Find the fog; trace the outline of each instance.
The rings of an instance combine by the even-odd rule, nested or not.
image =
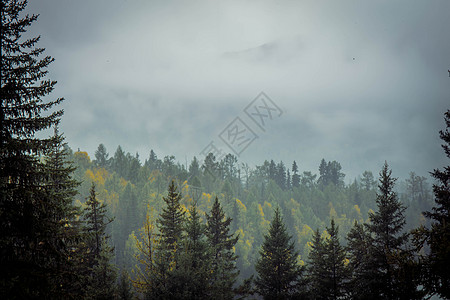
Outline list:
[[[131,153],[138,151],[143,161],[153,148],[158,156],[173,155],[183,164],[194,156],[202,158],[200,152],[212,141],[225,151],[233,153],[218,135],[238,116],[258,137],[238,156],[241,162],[260,164],[266,159],[283,160],[289,167],[295,159],[301,171],[311,170],[315,173],[322,158],[339,161],[349,181],[366,170],[379,171],[385,159],[391,164],[395,176],[405,177],[411,170],[423,176],[434,168],[445,165],[438,131],[444,128],[443,115],[448,107],[450,95],[450,79],[447,71],[450,67],[450,41],[448,37],[450,3],[446,1],[421,2],[399,1],[221,1],[133,1],[116,0],[98,1],[40,0],[30,1],[28,11],[41,15],[29,32],[42,35],[40,44],[55,60],[50,69],[50,77],[59,82],[52,97],[65,97],[65,114],[61,127],[71,148],[88,151],[92,157],[98,145],[103,142],[112,156],[118,144]],[[281,115],[267,122],[263,131],[243,110],[263,91],[280,109]]]

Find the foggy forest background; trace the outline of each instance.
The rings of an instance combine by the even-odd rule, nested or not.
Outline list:
[[[447,269],[450,264],[450,169],[447,165],[424,173],[410,172],[406,178],[398,178],[388,159],[376,169],[362,169],[356,178],[347,178],[344,164],[326,157],[315,163],[316,169],[306,169],[303,156],[291,161],[276,160],[270,156],[253,166],[239,159],[239,153],[218,154],[210,149],[189,161],[166,153],[156,153],[150,144],[146,153],[139,153],[125,145],[117,145],[117,149],[106,149],[100,136],[95,153],[70,148],[59,126],[64,121],[63,98],[51,98],[56,81],[47,79],[48,67],[53,61],[39,45],[39,37],[26,38],[22,36],[37,19],[37,15],[23,14],[27,1],[1,0],[1,57],[1,183],[0,295],[6,299],[288,299],[407,299],[450,298],[450,277]],[[440,113],[446,125],[439,133],[444,154],[450,158],[450,110]],[[230,135],[241,120],[236,118],[236,124],[223,133]],[[265,97],[263,103],[271,103],[274,111],[277,105]],[[241,138],[251,141],[252,135]],[[241,145],[229,140],[236,148]]]

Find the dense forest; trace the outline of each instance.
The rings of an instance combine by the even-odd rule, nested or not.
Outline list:
[[[324,159],[317,163],[317,170],[302,170],[302,158],[292,162],[276,162],[269,158],[253,168],[230,153],[218,161],[212,152],[201,160],[195,157],[185,166],[170,155],[159,157],[152,149],[146,158],[127,152],[119,145],[112,155],[101,142],[94,154],[72,150],[58,128],[64,114],[57,106],[65,99],[47,100],[56,83],[45,79],[46,69],[53,60],[50,56],[41,57],[45,49],[35,47],[40,38],[20,39],[23,33],[38,17],[34,15],[20,16],[27,1],[2,1],[1,59],[2,63],[1,87],[0,222],[1,226],[0,259],[0,295],[2,299],[263,299],[425,299],[435,296],[450,299],[450,226],[450,166],[430,171],[433,178],[411,172],[409,178],[398,180],[386,161],[378,170],[362,170],[360,176],[353,180],[346,179],[341,163]],[[445,154],[450,158],[450,109],[444,116],[447,127],[440,132]],[[50,129],[53,133],[43,138]]]
[[[159,160],[153,150],[144,162],[140,162],[139,156],[124,152],[119,145],[111,159],[102,143],[95,152],[95,157],[92,161],[87,153],[79,151],[70,155],[77,168],[74,174],[75,181],[82,182],[75,197],[77,205],[82,207],[93,182],[96,186],[97,198],[109,208],[110,215],[116,217],[110,229],[113,244],[115,248],[115,265],[130,271],[135,263],[136,248],[135,239],[144,224],[149,208],[156,217],[164,207],[163,197],[167,196],[167,188],[173,179],[181,196],[180,203],[183,210],[189,211],[195,202],[197,211],[201,216],[210,211],[216,196],[221,204],[226,215],[231,218],[230,231],[239,237],[236,247],[237,263],[242,280],[255,273],[254,264],[259,254],[259,250],[277,207],[282,215],[288,231],[295,239],[301,264],[307,261],[313,234],[316,228],[323,232],[333,219],[339,228],[341,241],[345,242],[345,236],[356,222],[365,223],[377,208],[376,200],[378,180],[370,171],[365,171],[360,177],[349,184],[345,184],[340,164],[336,161],[328,162],[321,160],[317,174],[310,171],[299,172],[296,161],[292,162],[292,168],[286,168],[283,162],[266,161],[261,165],[251,168],[243,164],[239,164],[236,157],[230,154],[218,163],[211,153],[202,164],[194,157],[189,166],[179,165],[171,155]],[[410,177],[394,186],[400,201],[407,209],[403,214],[408,220],[405,229],[407,231],[427,222],[421,213],[430,209],[433,203],[430,187],[426,178],[411,172]]]

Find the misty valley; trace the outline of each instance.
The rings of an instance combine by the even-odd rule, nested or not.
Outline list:
[[[43,7],[44,24],[36,29],[57,34],[44,41],[62,58],[88,39],[90,46],[67,59],[62,82],[70,99],[83,92],[82,100],[55,98],[56,81],[48,79],[54,59],[39,47],[40,36],[32,29],[40,14],[27,10],[28,1],[1,0],[0,221],[0,299],[409,299],[450,299],[450,109],[441,109],[450,82],[436,79],[446,92],[424,95],[435,87],[429,82],[418,86],[412,76],[407,81],[407,95],[427,99],[426,107],[391,103],[385,91],[403,89],[397,73],[404,65],[393,66],[386,84],[385,73],[376,80],[384,82],[383,93],[364,97],[366,107],[350,101],[337,108],[325,100],[317,105],[324,114],[317,114],[316,97],[298,104],[297,81],[293,90],[278,92],[279,98],[294,96],[296,108],[284,110],[263,92],[232,117],[216,137],[231,149],[225,153],[210,145],[194,157],[190,145],[204,140],[185,133],[193,130],[192,123],[199,111],[207,130],[218,129],[218,115],[208,113],[207,105],[171,107],[167,109],[156,99],[178,98],[177,92],[191,90],[180,98],[192,99],[209,84],[209,78],[200,79],[197,87],[188,77],[215,77],[227,85],[229,68],[242,66],[235,79],[236,91],[208,94],[213,100],[229,96],[240,103],[240,97],[233,93],[249,83],[240,84],[241,73],[252,72],[251,80],[263,71],[295,70],[298,62],[314,70],[303,79],[314,80],[303,86],[304,91],[317,90],[326,94],[341,89],[340,84],[324,84],[311,60],[296,58],[297,52],[333,48],[319,43],[302,44],[297,36],[290,43],[279,40],[253,47],[243,38],[244,51],[223,51],[211,61],[222,62],[206,67],[196,63],[218,49],[207,40],[222,46],[221,36],[228,39],[247,33],[251,36],[282,29],[284,17],[309,23],[309,18],[299,18],[290,8],[293,3],[261,3],[263,20],[277,19],[265,27],[252,19],[242,26],[243,16],[252,16],[255,7],[244,1],[212,3],[169,4],[150,0],[149,15],[176,16],[177,27],[164,26],[165,20],[144,16],[153,25],[143,31],[127,30],[116,34],[108,25],[94,26],[101,15],[90,11],[100,5],[103,13],[125,28],[143,17],[133,1],[79,2],[43,0],[29,4]],[[333,102],[371,88],[359,79],[369,68],[358,74],[358,64],[368,64],[369,57],[350,55],[347,45],[343,58],[332,66],[352,75],[342,95],[332,95]],[[122,92],[115,88],[130,78],[125,71],[105,85],[90,82],[98,70],[107,74],[143,66],[161,73],[141,86],[135,76]],[[169,34],[193,25],[195,29],[177,39],[167,38],[142,49],[127,42],[149,39],[147,29],[154,35],[156,28]],[[407,33],[393,43],[402,56],[430,63],[419,55],[430,48],[423,46],[418,53],[406,51]],[[87,52],[90,59],[105,44],[89,36],[93,32],[99,36],[114,33],[107,49],[101,59],[77,60]],[[202,54],[187,51],[180,56],[169,50],[181,40],[188,47],[201,41]],[[140,153],[132,140],[162,127]],[[143,52],[162,51],[164,58],[156,63],[134,54],[137,48]],[[64,19],[65,6],[81,9],[84,16],[76,14],[76,27]],[[208,27],[210,18],[226,20],[234,30],[228,33],[225,22]],[[270,124],[279,131],[266,129],[267,122],[286,113],[286,119]],[[302,8],[322,13],[323,7],[301,2]],[[67,79],[79,65],[88,66],[72,81]],[[399,135],[389,135],[401,122],[408,131]],[[249,145],[263,135],[265,140],[250,154]],[[179,63],[188,76],[169,73]],[[339,16],[342,28],[358,22]],[[284,74],[269,81],[282,85],[289,76]],[[231,105],[220,105],[218,112],[235,113]],[[201,28],[221,33],[218,39],[211,33],[196,35]],[[265,157],[257,163],[245,160],[244,152],[255,160],[263,152]],[[149,123],[141,124],[138,114],[148,112]],[[113,112],[115,96],[120,98],[120,108]],[[329,139],[340,150],[323,147]],[[117,57],[125,57],[126,63],[114,65]],[[384,159],[375,170],[372,165],[382,155]],[[368,113],[356,119],[354,109]],[[117,138],[117,149],[105,147]],[[179,156],[167,151],[167,140]],[[351,167],[336,157],[350,158]],[[435,60],[421,71],[433,70]],[[134,99],[140,97],[147,99],[146,106]],[[426,143],[434,133],[437,143]],[[388,108],[371,99],[379,97]],[[214,18],[202,16],[212,9]],[[439,57],[440,52],[433,47],[433,57]],[[96,151],[85,151],[95,142]],[[210,74],[210,67],[224,74]],[[96,99],[109,102],[89,101],[98,92]],[[187,67],[194,60],[195,71]],[[129,49],[117,56],[124,45]],[[297,147],[304,137],[306,146]],[[362,19],[371,20],[372,11]],[[384,27],[383,17],[375,17]],[[357,176],[347,176],[357,168]],[[156,90],[146,92],[147,84]],[[303,27],[314,32],[315,26]],[[156,86],[167,87],[163,93]],[[419,93],[409,88],[425,89]]]

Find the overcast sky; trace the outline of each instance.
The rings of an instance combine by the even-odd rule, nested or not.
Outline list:
[[[30,31],[41,36],[40,46],[56,59],[50,69],[50,78],[59,81],[52,97],[65,97],[62,127],[71,148],[88,151],[92,158],[98,145],[103,142],[112,156],[119,144],[128,152],[139,152],[142,161],[153,148],[159,157],[173,154],[183,164],[199,154],[211,141],[225,151],[231,152],[219,135],[237,116],[258,137],[241,152],[239,160],[253,165],[262,163],[264,159],[282,160],[289,165],[296,159],[301,171],[310,170],[316,173],[321,159],[336,160],[341,163],[348,182],[367,169],[377,174],[385,160],[392,166],[394,175],[404,177],[412,170],[423,176],[434,168],[448,164],[441,148],[438,131],[444,128],[443,114],[450,106],[450,35],[450,1],[292,1],[234,1],[42,0],[30,0],[27,12],[41,15]],[[271,99],[270,106],[279,108],[270,121],[267,117],[263,130],[243,111],[262,90]]]

